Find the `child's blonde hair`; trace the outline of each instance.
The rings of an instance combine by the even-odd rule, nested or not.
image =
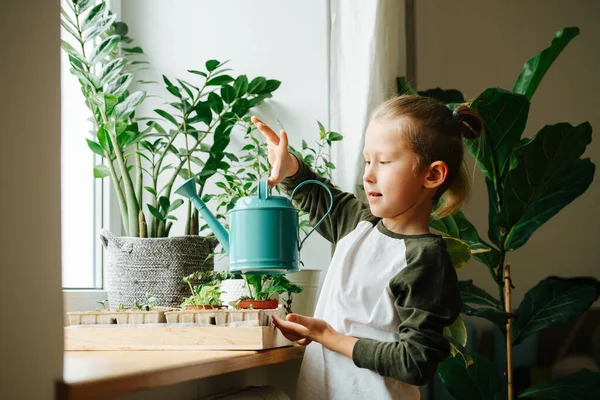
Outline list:
[[[473,139],[479,136],[483,130],[483,121],[477,112],[465,105],[461,105],[453,111],[433,98],[408,95],[403,95],[391,99],[383,103],[373,112],[371,120],[380,121],[389,121],[405,117],[408,123],[402,124],[403,137],[418,157],[418,165],[414,166],[419,172],[435,161],[444,161],[448,167],[448,173],[446,179],[438,189],[434,197],[434,217],[441,218],[451,215],[459,210],[462,203],[470,197],[470,183],[468,177],[468,172],[464,159],[464,150],[461,138]]]

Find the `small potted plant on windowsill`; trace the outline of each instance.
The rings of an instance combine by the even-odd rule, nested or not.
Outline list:
[[[274,296],[284,293],[288,293],[288,298],[286,302],[286,311],[291,312],[292,293],[302,293],[303,287],[291,282],[283,275],[244,275],[248,288],[249,296],[243,296],[238,301],[230,303],[235,309],[276,309],[279,305],[279,300]]]
[[[198,310],[221,309],[224,307],[222,303],[221,296],[224,292],[220,290],[220,285],[215,285],[207,286],[209,285],[192,287],[188,280],[192,294],[190,297],[186,298],[182,304],[182,308],[188,310]]]

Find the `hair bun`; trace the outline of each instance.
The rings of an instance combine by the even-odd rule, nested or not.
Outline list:
[[[480,136],[483,132],[484,128],[484,124],[482,119],[477,111],[471,108],[466,105],[461,105],[455,109],[453,115],[455,114],[459,116],[454,118],[459,122],[460,126],[461,135],[465,138],[471,140],[476,138]]]

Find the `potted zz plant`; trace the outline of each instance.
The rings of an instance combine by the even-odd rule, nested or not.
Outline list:
[[[61,48],[68,54],[71,73],[78,78],[86,105],[90,112],[90,136],[86,139],[90,150],[104,160],[92,170],[96,178],[110,178],[118,202],[124,236],[119,237],[107,230],[101,230],[101,242],[107,252],[106,278],[109,303],[133,306],[136,298],[142,298],[146,292],[155,293],[163,306],[178,306],[187,289],[181,278],[199,269],[212,270],[213,262],[209,256],[214,250],[216,239],[199,236],[199,216],[189,204],[181,229],[185,236],[169,237],[177,217],[172,213],[185,203],[182,199],[171,200],[172,188],[176,180],[195,178],[201,195],[207,180],[219,171],[230,168],[225,158],[231,132],[251,108],[259,104],[280,86],[279,81],[258,77],[251,80],[245,75],[231,76],[223,61],[208,60],[202,70],[192,68],[184,79],[162,77],[164,92],[170,97],[163,108],[154,110],[153,116],[141,116],[140,108],[146,97],[145,84],[158,82],[134,80],[137,72],[148,64],[140,47],[131,45],[132,39],[127,36],[127,26],[121,22],[115,22],[116,16],[109,11],[105,1],[67,0],[65,9],[61,9],[61,24],[67,34]],[[154,267],[150,272],[147,267],[150,262]]]

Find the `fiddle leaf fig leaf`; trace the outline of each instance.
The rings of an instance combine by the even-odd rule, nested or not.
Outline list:
[[[577,372],[549,381],[544,382],[535,386],[526,389],[519,394],[518,398],[540,398],[558,400],[566,400],[570,399],[585,400],[595,400],[598,396],[600,389],[600,373],[591,371],[585,368]]]
[[[486,133],[474,139],[464,141],[469,151],[487,178],[501,182],[508,170],[511,152],[519,143],[528,118],[529,106],[529,101],[525,96],[500,89],[491,88],[486,90],[471,103],[470,107],[478,111],[484,122]]]
[[[513,326],[513,345],[517,345],[530,334],[544,329],[554,324],[569,321],[590,308],[600,295],[600,281],[594,278],[561,278],[552,276],[541,281],[526,293],[518,308]]]
[[[522,94],[531,99],[542,79],[554,62],[571,40],[577,36],[580,32],[579,28],[573,27],[569,27],[561,30],[556,33],[552,41],[551,45],[526,62],[513,88],[514,93]]]
[[[579,159],[591,141],[592,128],[587,122],[575,127],[566,123],[546,126],[530,140],[525,140],[514,152],[511,162],[512,166],[504,186],[504,204],[497,218],[498,225],[507,228],[505,249],[512,250],[521,247],[537,229],[566,206],[587,190],[593,179],[595,166],[589,159]]]

